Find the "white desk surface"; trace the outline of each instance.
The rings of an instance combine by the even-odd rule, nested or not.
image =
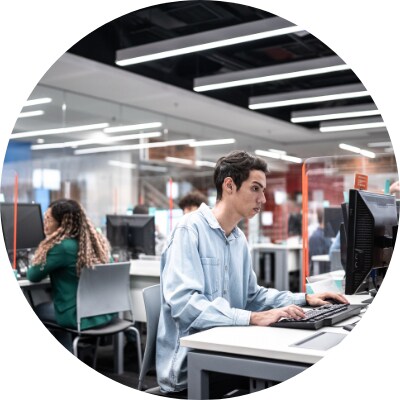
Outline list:
[[[159,277],[160,275],[160,260],[148,260],[134,259],[136,260],[131,260],[131,262],[130,275],[143,276]]]
[[[264,249],[269,250],[302,250],[304,246],[300,243],[284,243],[280,244],[274,243],[255,243],[250,246],[250,250],[260,250]]]
[[[17,281],[20,287],[23,288],[27,288],[34,289],[36,285],[36,287],[38,287],[46,285],[50,285],[50,278],[48,277],[46,278],[45,278],[39,282],[32,282],[25,278],[19,279]]]
[[[335,327],[325,327],[316,331],[310,330],[271,327],[249,326],[238,326],[236,327],[218,327],[203,331],[180,339],[181,345],[187,347],[198,350],[203,350],[211,352],[221,352],[239,355],[250,356],[296,362],[313,364],[322,358],[327,352],[290,346],[296,343],[323,331],[343,334],[347,335],[349,332],[343,329]],[[363,300],[370,296],[346,296],[351,304],[359,304]],[[345,322],[350,323],[358,320],[358,317],[353,317]],[[339,325],[345,325],[344,320]]]

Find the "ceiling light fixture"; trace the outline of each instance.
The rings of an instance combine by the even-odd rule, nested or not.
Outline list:
[[[250,69],[228,73],[202,77],[194,79],[194,91],[201,92],[241,86],[275,81],[328,73],[351,69],[337,56],[328,56],[330,57],[319,58],[311,60],[291,62],[272,66]]]
[[[231,144],[236,142],[236,139],[232,138],[228,138],[230,139],[220,139],[214,140],[196,141],[194,142],[189,145],[191,147],[196,147],[211,146],[218,145]]]
[[[214,168],[216,164],[215,162],[206,161],[198,160],[195,162],[196,166],[203,167],[207,167]]]
[[[108,163],[108,165],[122,168],[127,169],[135,169],[137,168],[137,164],[127,162],[123,162],[114,160],[109,160]]]
[[[131,125],[126,125],[111,127],[105,128],[104,131],[106,133],[114,133],[131,131],[145,129],[151,129],[158,128],[162,126],[162,122],[153,122],[151,123],[146,123]]]
[[[310,110],[300,111],[296,111],[291,113],[291,123],[305,123],[310,122],[330,120],[350,118],[364,117],[371,116],[380,115],[380,111],[376,107],[374,103],[369,103],[371,104],[366,104],[350,106],[340,107],[333,107]]]
[[[31,150],[43,150],[64,148],[71,147],[75,148],[76,147],[93,144],[105,144],[129,140],[141,139],[159,137],[163,134],[160,132],[149,132],[147,133],[143,133],[127,135],[111,137],[103,137],[101,138],[97,137],[89,139],[74,141],[65,142],[57,143],[39,144],[31,146]]]
[[[249,97],[249,108],[253,110],[262,109],[281,107],[300,104],[304,104],[337,100],[342,99],[356,98],[370,96],[362,84],[354,84],[350,85],[345,85],[316,89],[305,90],[293,92],[262,96]]]
[[[107,123],[100,123],[96,124],[78,126],[59,128],[43,130],[25,132],[12,134],[10,139],[28,138],[31,137],[51,135],[59,134],[76,132],[92,130],[105,128],[110,125]]]
[[[297,163],[302,163],[302,159],[297,157],[291,156],[284,154],[281,152],[272,151],[256,150],[255,153],[257,155],[270,158],[279,159],[286,161]]]
[[[144,149],[166,147],[171,146],[188,145],[194,141],[194,139],[184,139],[182,140],[174,140],[168,141],[147,143],[143,143],[131,145],[124,145],[114,146],[100,147],[85,149],[75,150],[74,153],[76,155],[91,154],[108,152],[123,151],[128,151]]]
[[[381,117],[370,117],[368,118],[363,118],[344,120],[340,120],[329,122],[321,123],[319,128],[320,132],[324,133],[355,130],[378,128],[385,128],[385,124]]]
[[[116,51],[116,64],[120,66],[125,66],[196,52],[258,40],[292,33],[304,30],[279,17],[274,17],[266,19],[203,32],[160,41],[139,46],[135,46],[128,48]]]
[[[374,158],[376,157],[375,153],[372,152],[367,150],[364,150],[355,146],[350,145],[342,143],[340,145],[339,143],[339,148],[352,152],[357,153],[370,158]]]
[[[165,157],[165,160],[166,162],[175,163],[187,165],[193,165],[193,160],[189,159],[186,159],[174,157]]]
[[[32,117],[43,115],[44,115],[44,111],[42,110],[38,110],[34,111],[26,112],[21,112],[18,117],[18,119]]]
[[[47,97],[43,98],[32,99],[27,101],[26,102],[23,107],[26,107],[36,105],[44,104],[52,102],[52,99]]]
[[[392,142],[388,141],[384,142],[376,142],[368,143],[367,146],[370,147],[390,147],[392,146]]]

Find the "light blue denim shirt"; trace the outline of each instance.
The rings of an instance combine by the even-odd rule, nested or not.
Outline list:
[[[242,231],[237,226],[227,238],[223,230],[207,205],[202,204],[198,210],[186,215],[181,219],[172,233],[166,248],[161,257],[161,290],[162,304],[157,337],[156,360],[157,378],[162,391],[169,392],[187,389],[187,356],[188,348],[180,346],[180,338],[196,332],[218,326],[249,325],[251,312],[286,306],[290,304],[305,305],[305,294],[263,288],[258,285],[252,266],[251,258],[246,239]]]

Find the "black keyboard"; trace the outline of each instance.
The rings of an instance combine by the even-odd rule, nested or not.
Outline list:
[[[282,319],[270,326],[277,327],[317,330],[325,326],[331,326],[358,314],[365,305],[332,304],[320,306],[320,307],[311,309],[305,312],[305,317],[298,320],[292,318]]]

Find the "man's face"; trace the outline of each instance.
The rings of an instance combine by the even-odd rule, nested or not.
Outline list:
[[[264,192],[266,188],[266,178],[264,172],[257,170],[252,170],[247,180],[243,182],[239,190],[237,190],[236,185],[232,183],[233,190],[231,195],[228,195],[228,199],[232,197],[232,205],[241,218],[252,218],[262,210],[263,205],[266,201]]]

